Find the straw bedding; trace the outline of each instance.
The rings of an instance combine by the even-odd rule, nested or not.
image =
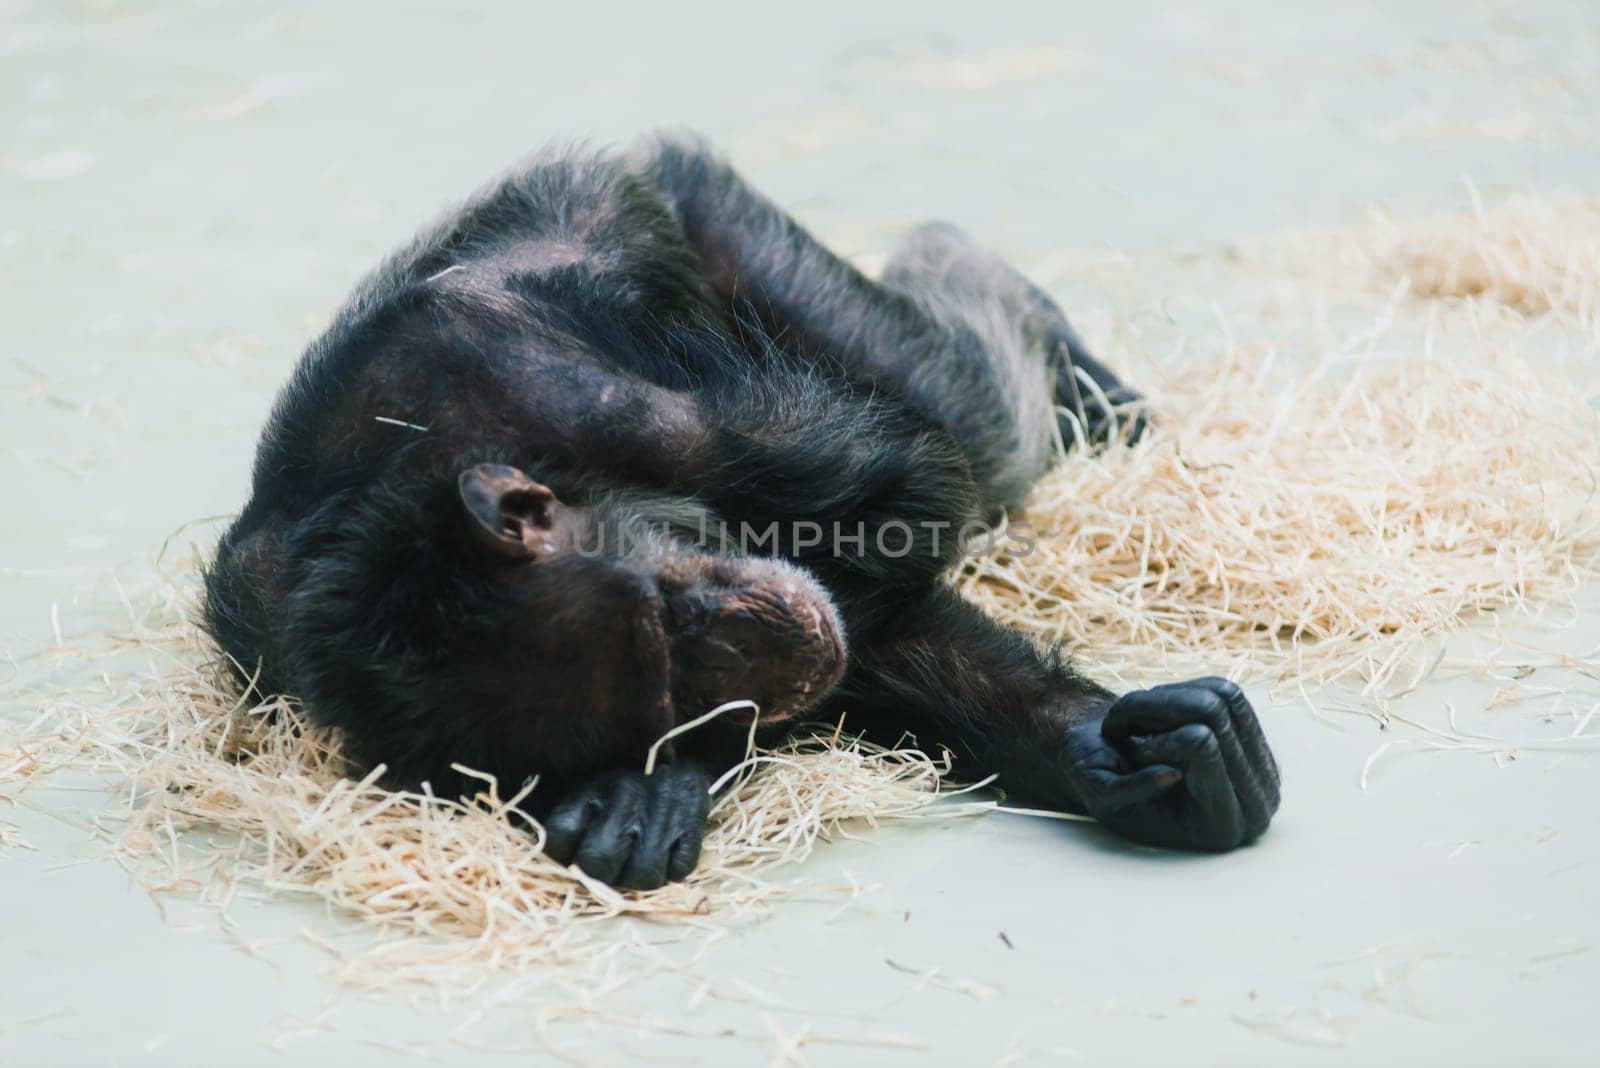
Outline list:
[[[1529,363],[1505,355],[1468,368],[1425,358],[1379,358],[1318,365],[1310,375],[1273,368],[1271,356],[1233,352],[1218,362],[1187,367],[1155,401],[1166,422],[1160,440],[1098,458],[1071,455],[1036,491],[1026,517],[1033,549],[1025,556],[979,560],[962,580],[965,592],[996,616],[1047,641],[1063,641],[1112,671],[1225,669],[1320,681],[1346,677],[1379,687],[1410,663],[1424,640],[1486,611],[1548,601],[1572,593],[1600,553],[1595,413],[1581,395],[1536,387],[1541,377]]]
[[[1416,660],[1420,642],[1488,610],[1535,606],[1568,596],[1600,562],[1600,431],[1592,401],[1557,358],[1592,364],[1600,339],[1600,204],[1521,198],[1491,211],[1403,226],[1383,220],[1338,241],[1380,323],[1343,351],[1324,351],[1310,363],[1277,358],[1272,345],[1217,345],[1153,381],[1160,433],[1092,459],[1074,451],[1039,487],[1025,515],[1032,553],[978,558],[956,580],[965,595],[1042,640],[1077,648],[1101,674],[1171,673],[1189,665],[1285,680],[1351,678],[1379,687]],[[981,813],[994,802],[940,801],[940,764],[933,755],[863,746],[832,725],[751,761],[716,805],[703,864],[689,881],[647,894],[621,894],[547,861],[506,815],[526,794],[488,780],[472,802],[384,791],[343,764],[336,738],[310,727],[289,701],[248,708],[218,687],[194,620],[192,579],[128,604],[126,625],[94,655],[135,653],[151,665],[51,699],[33,723],[0,732],[0,782],[17,792],[61,769],[109,771],[125,802],[106,833],[152,889],[196,894],[227,909],[239,889],[318,897],[370,926],[369,944],[337,955],[346,981],[374,983],[593,957],[612,925],[590,922],[628,915],[707,928],[758,913],[783,896],[858,890],[785,881],[779,863],[804,858],[816,843],[880,821]]]

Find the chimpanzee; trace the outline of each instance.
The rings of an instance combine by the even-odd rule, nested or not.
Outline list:
[[[837,258],[695,138],[663,135],[622,151],[550,150],[468,200],[371,273],[304,356],[279,398],[258,447],[250,501],[222,539],[206,578],[206,624],[244,681],[261,693],[295,695],[315,722],[338,729],[355,762],[385,766],[388,783],[471,793],[454,764],[489,772],[511,786],[539,776],[530,800],[552,856],[622,888],[645,889],[686,876],[697,862],[714,777],[741,757],[748,730],[769,744],[802,719],[846,713],[851,732],[951,753],[958,777],[988,776],[1031,803],[1092,815],[1113,832],[1146,844],[1222,852],[1262,834],[1279,803],[1278,772],[1252,708],[1235,684],[1213,677],[1116,696],[961,599],[946,580],[964,553],[959,531],[1017,509],[1062,442],[1103,438],[1137,396],[1092,358],[1049,296],[949,224],[922,224],[903,238],[877,281]],[[755,703],[672,738],[647,776],[645,754],[668,730],[734,698]]]

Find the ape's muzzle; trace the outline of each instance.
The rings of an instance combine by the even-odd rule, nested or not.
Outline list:
[[[841,679],[847,659],[840,621],[827,595],[801,572],[771,561],[721,561],[711,574],[702,575],[674,590],[663,590],[671,662],[673,701],[681,721],[728,701],[749,700],[757,704],[763,724],[792,719],[813,707]]]

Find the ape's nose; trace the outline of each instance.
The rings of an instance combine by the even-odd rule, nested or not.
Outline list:
[[[749,700],[758,704],[763,721],[788,719],[811,708],[841,677],[845,663],[844,645],[833,613],[820,593],[806,588],[786,575],[762,575],[736,589],[698,588],[667,599],[675,698],[680,716],[702,712],[728,700]]]

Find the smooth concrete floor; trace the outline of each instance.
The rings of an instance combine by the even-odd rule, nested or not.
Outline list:
[[[1591,3],[1118,4],[819,3],[803,5],[57,3],[0,0],[0,639],[26,682],[28,649],[87,622],[90,594],[109,574],[134,572],[174,526],[240,506],[254,441],[276,386],[354,279],[421,221],[527,150],[552,138],[615,140],[662,124],[705,130],[759,183],[847,254],[871,257],[918,218],[954,218],[1089,314],[1155,314],[1171,296],[1207,304],[1196,280],[1237,242],[1290,228],[1344,225],[1374,202],[1402,212],[1460,204],[1462,175],[1484,190],[1594,188],[1600,156],[1600,10]],[[1260,701],[1285,774],[1281,819],[1258,846],[1220,860],[1127,850],[1082,827],[999,816],[887,830],[820,850],[796,878],[883,885],[850,904],[795,902],[716,946],[696,969],[749,999],[690,1005],[695,982],[671,975],[641,986],[636,1007],[710,1037],[664,1037],[595,1021],[558,1032],[575,1058],[592,1063],[770,1063],[804,1029],[811,1064],[1593,1064],[1600,1060],[1589,1017],[1600,982],[1595,752],[1546,752],[1536,743],[1570,732],[1566,718],[1484,709],[1489,684],[1432,681],[1406,707],[1425,720],[1451,703],[1475,729],[1509,741],[1478,753],[1402,747],[1362,772],[1393,733],[1356,714],[1316,719],[1300,700]],[[203,908],[158,910],[81,826],[115,798],[93,778],[40,789],[0,811],[36,849],[0,849],[0,1064],[486,1064],[525,1044],[540,1002],[340,991],[301,928],[337,937],[349,922],[300,903],[264,903],[239,913],[267,960],[243,953]],[[1109,290],[1073,271],[1074,249],[1088,258],[1130,249],[1154,266]],[[1548,644],[1583,651],[1600,633],[1592,606]],[[828,1040],[870,1033],[911,1040],[916,1049]],[[31,715],[13,680],[7,718]]]

